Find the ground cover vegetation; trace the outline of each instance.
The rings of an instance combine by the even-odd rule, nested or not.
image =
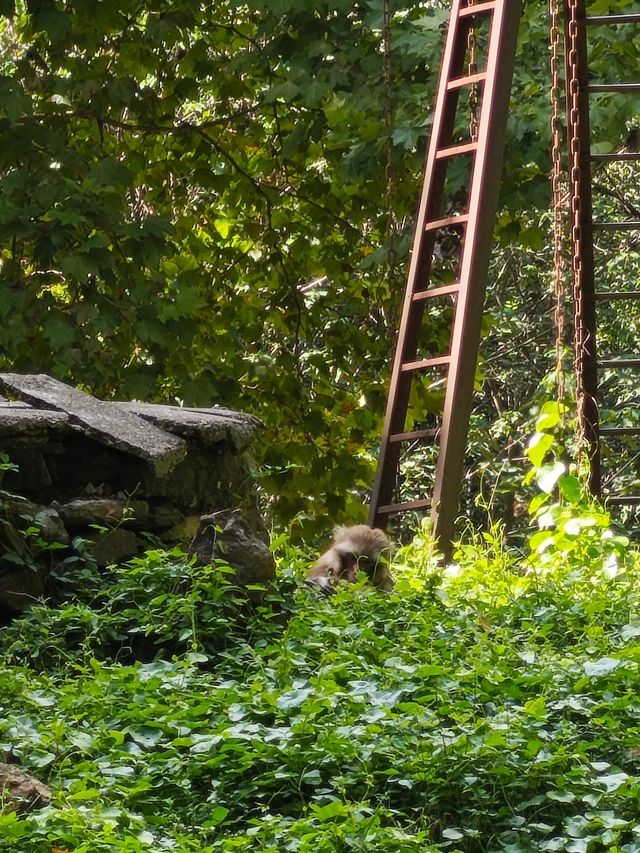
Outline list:
[[[263,483],[276,518],[320,529],[326,516],[362,520],[362,495],[371,482],[393,339],[448,4],[413,0],[393,3],[391,28],[393,193],[385,198],[385,105],[380,2],[231,1],[149,0],[133,4],[120,0],[5,0],[0,6],[0,311],[13,317],[0,342],[0,368],[50,372],[101,396],[239,407],[261,416],[269,428],[259,448]],[[548,151],[546,9],[534,2],[525,4],[491,277],[483,364],[478,378],[485,380],[470,442],[472,495],[513,469],[524,424],[551,362],[552,336],[545,298],[550,273]],[[640,113],[636,97],[593,98],[593,137],[604,151],[624,145],[628,122]],[[626,79],[638,52],[637,33],[613,27],[603,35],[592,57],[593,75],[604,80]],[[588,5],[592,14],[628,9],[628,4],[596,0]],[[627,252],[629,276],[637,273],[635,254]],[[396,261],[390,262],[390,233]]]
[[[280,578],[259,607],[249,611],[229,584],[224,565],[192,568],[181,552],[149,551],[144,557],[101,574],[85,559],[66,569],[55,600],[35,606],[1,633],[0,746],[9,758],[53,786],[52,805],[28,814],[0,814],[2,848],[23,853],[134,851],[418,851],[546,851],[635,853],[640,849],[638,692],[640,555],[611,530],[608,515],[581,497],[579,482],[555,461],[544,461],[533,473],[543,490],[530,506],[535,523],[528,556],[504,550],[499,528],[459,547],[453,565],[442,566],[425,529],[396,555],[396,590],[389,595],[350,585],[328,599],[300,583],[308,558],[282,536],[273,543],[280,561]],[[549,433],[541,431],[529,452],[537,463]]]

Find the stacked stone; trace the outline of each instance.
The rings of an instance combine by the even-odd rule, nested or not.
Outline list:
[[[188,543],[200,527],[201,516],[241,507],[248,531],[255,533],[261,530],[256,497],[252,442],[261,422],[255,417],[221,408],[193,408],[125,402],[104,402],[45,375],[0,374],[0,449],[18,469],[5,471],[1,481],[0,547],[4,546],[4,556],[17,553],[18,561],[0,557],[0,601],[9,599],[12,607],[20,603],[14,598],[38,596],[42,582],[32,572],[26,590],[17,581],[19,558],[30,550],[19,528],[35,527],[43,541],[68,546],[77,535],[93,543],[92,554],[100,566],[128,559],[149,546],[147,532],[168,543]]]

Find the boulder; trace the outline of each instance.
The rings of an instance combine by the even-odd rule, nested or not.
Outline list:
[[[12,812],[25,812],[48,805],[51,799],[52,793],[49,787],[28,773],[13,765],[0,763],[0,800],[2,804],[1,813],[6,814]]]
[[[42,597],[44,593],[44,582],[40,573],[28,565],[18,566],[14,568],[0,570],[0,602],[11,612],[19,612]]]
[[[62,520],[70,527],[78,527],[95,524],[112,526],[124,520],[130,525],[143,528],[150,512],[146,501],[131,501],[115,498],[102,498],[92,497],[85,499],[79,498],[63,504],[54,504]]]
[[[189,548],[189,554],[195,556],[197,564],[206,565],[217,559],[225,560],[235,572],[235,582],[242,587],[252,584],[267,584],[275,578],[275,562],[272,554],[267,546],[252,529],[250,525],[239,511],[221,511],[201,516],[199,528]]]
[[[134,557],[141,549],[136,535],[131,531],[118,527],[104,533],[95,531],[89,534],[88,539],[94,543],[89,546],[89,552],[99,566],[114,565]]]
[[[70,537],[66,529],[62,519],[54,507],[39,506],[33,514],[33,523],[39,530],[41,538],[46,542],[51,544],[55,543],[64,545],[68,545],[70,541]]]

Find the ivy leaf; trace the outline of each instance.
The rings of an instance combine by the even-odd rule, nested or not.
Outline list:
[[[627,783],[631,777],[627,774],[623,772],[619,772],[617,773],[600,776],[597,778],[597,782],[605,786],[607,793],[613,793]]]
[[[29,762],[34,766],[38,768],[48,767],[56,758],[54,753],[46,751],[37,751],[29,756]]]
[[[591,838],[589,837],[587,838],[573,839],[568,843],[564,846],[564,850],[568,853],[587,853],[589,845]]]
[[[348,806],[338,801],[334,801],[323,806],[311,805],[312,811],[315,817],[322,822],[328,821],[332,821],[337,817],[344,815],[348,813]]]
[[[457,841],[462,840],[465,836],[463,832],[458,829],[454,828],[447,828],[442,831],[443,837],[453,841]]]
[[[640,623],[636,622],[632,622],[622,627],[621,631],[621,635],[624,640],[632,639],[640,636]]]
[[[320,772],[316,768],[306,772],[301,776],[301,781],[308,784],[317,786],[321,783],[322,779]]]
[[[536,481],[540,489],[544,492],[548,494],[552,492],[558,481],[565,471],[565,465],[559,461],[552,464],[543,466],[536,472]]]
[[[573,792],[564,790],[555,790],[547,792],[547,798],[555,801],[564,803],[568,803],[575,802],[576,796]]]
[[[163,734],[162,730],[147,726],[141,726],[143,727],[131,728],[129,730],[130,737],[138,744],[143,747],[148,748],[155,746],[162,738]]]
[[[301,706],[308,697],[312,695],[314,691],[312,687],[308,687],[304,688],[297,688],[281,694],[276,701],[276,707],[280,710],[291,710]]]
[[[578,504],[582,495],[582,489],[579,479],[573,475],[565,474],[559,477],[558,484],[562,495],[570,504]]]
[[[610,674],[618,668],[623,662],[619,659],[607,657],[604,657],[596,661],[588,661],[583,664],[585,674],[589,677],[598,677]]]
[[[536,421],[536,431],[541,432],[555,428],[560,422],[562,413],[566,408],[560,401],[547,401],[542,407],[541,412]]]
[[[211,817],[206,823],[207,826],[216,826],[222,823],[226,818],[230,812],[230,809],[220,805],[213,808],[211,812]]]
[[[535,468],[540,468],[544,462],[547,454],[552,448],[554,443],[554,439],[552,435],[545,433],[538,432],[533,435],[529,442],[526,452],[530,461]]]
[[[543,697],[537,697],[536,699],[528,700],[524,705],[524,710],[527,715],[531,716],[540,721],[544,720],[547,716],[546,703]]]
[[[583,529],[596,527],[598,523],[597,519],[592,516],[580,516],[568,519],[563,525],[563,529],[565,533],[571,536],[576,536],[580,534]]]

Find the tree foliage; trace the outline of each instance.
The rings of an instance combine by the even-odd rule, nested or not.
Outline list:
[[[384,90],[380,2],[273,0],[194,2],[190,0],[19,0],[3,4],[0,108],[0,311],[11,319],[2,332],[0,367],[51,373],[103,396],[240,407],[262,416],[269,428],[261,452],[266,487],[277,496],[280,515],[360,516],[359,494],[370,482],[403,277],[447,9],[446,4],[408,0],[392,5],[393,126],[393,197],[385,193]],[[543,245],[544,230],[535,211],[548,207],[547,75],[545,62],[546,17],[537,4],[529,4],[522,30],[497,239],[525,258]],[[620,141],[630,110],[597,105],[594,126]],[[607,42],[601,65],[623,68],[637,43],[616,32]],[[389,264],[390,229],[395,222],[397,264]],[[495,273],[492,288],[501,294],[505,280]]]

